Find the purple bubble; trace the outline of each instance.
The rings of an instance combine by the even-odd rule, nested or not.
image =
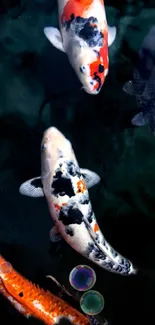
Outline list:
[[[69,276],[69,281],[72,287],[77,290],[80,291],[85,291],[91,289],[94,285],[96,281],[96,275],[94,270],[90,267],[86,265],[79,265],[72,269]]]

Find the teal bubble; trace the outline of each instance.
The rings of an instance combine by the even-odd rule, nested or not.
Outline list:
[[[96,275],[94,270],[90,267],[86,265],[79,265],[72,269],[69,276],[69,281],[72,287],[77,290],[80,291],[85,291],[91,289],[94,285],[96,281]]]
[[[80,306],[83,312],[88,315],[96,315],[100,313],[103,310],[104,306],[104,298],[99,292],[94,290],[91,290],[83,294],[80,300]]]

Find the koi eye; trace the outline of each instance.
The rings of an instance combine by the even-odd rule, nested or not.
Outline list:
[[[96,279],[96,275],[94,270],[90,267],[86,265],[79,265],[72,269],[69,276],[69,281],[72,287],[77,290],[80,291],[85,291],[90,289],[95,285]]]
[[[83,312],[88,315],[96,315],[100,313],[104,307],[104,299],[102,295],[97,291],[93,290],[91,290],[83,294],[80,300],[80,306]]]

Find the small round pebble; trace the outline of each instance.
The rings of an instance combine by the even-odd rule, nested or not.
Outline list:
[[[97,291],[93,290],[90,290],[83,294],[80,300],[80,306],[83,312],[88,315],[96,315],[100,313],[104,307],[104,299],[102,295]]]
[[[94,270],[90,267],[86,265],[79,265],[72,269],[69,276],[69,281],[72,287],[77,290],[80,291],[85,291],[91,289],[94,285],[96,281],[96,275]]]

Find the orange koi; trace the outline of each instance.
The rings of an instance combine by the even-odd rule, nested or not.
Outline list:
[[[82,314],[76,310],[67,303],[60,298],[51,293],[40,288],[25,278],[14,269],[13,269],[12,265],[8,262],[0,254],[0,293],[9,300],[16,309],[22,314],[26,317],[32,316],[41,320],[47,325],[57,324],[60,318],[66,318],[76,325],[89,325],[88,319]]]

